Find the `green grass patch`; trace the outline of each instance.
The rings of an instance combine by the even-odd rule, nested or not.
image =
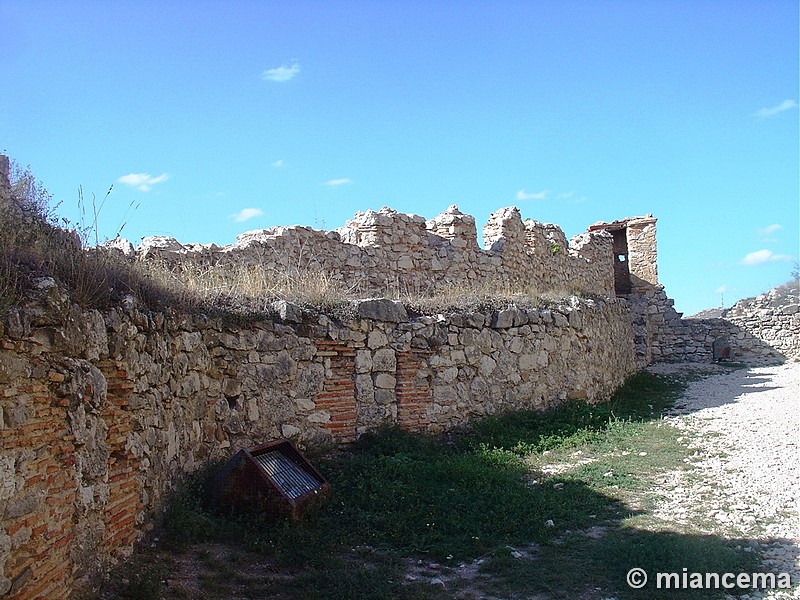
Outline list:
[[[464,441],[469,444],[502,449],[522,456],[549,450],[562,449],[604,441],[625,423],[644,422],[659,418],[665,409],[671,406],[683,388],[681,384],[670,378],[657,376],[646,372],[641,372],[630,377],[609,402],[595,405],[574,401],[543,414],[535,411],[524,411],[489,417],[475,423]]]
[[[597,539],[575,532],[560,538],[557,544],[543,545],[533,560],[515,559],[509,551],[499,552],[482,568],[482,573],[491,579],[491,591],[495,594],[525,597],[541,594],[554,598],[613,597],[626,600],[687,598],[692,599],[723,598],[728,594],[743,594],[746,590],[681,589],[657,587],[658,573],[677,573],[681,578],[685,568],[687,573],[753,573],[761,570],[760,561],[754,553],[743,552],[736,547],[741,541],[725,540],[718,537],[647,531],[623,527],[609,529]],[[626,578],[628,571],[634,568],[644,569],[648,576],[648,584],[638,590],[629,587]]]
[[[689,535],[660,531],[655,532],[626,528],[621,528],[613,531],[593,548],[592,561],[609,583],[624,591],[623,598],[639,599],[662,598],[723,598],[731,590],[669,589],[657,587],[657,573],[663,573],[713,573],[750,573],[761,570],[761,564],[757,555],[738,550],[736,541],[722,539],[716,536],[700,535]],[[633,567],[644,569],[648,574],[648,584],[640,590],[634,590],[625,585],[626,573]]]
[[[164,540],[168,548],[181,549],[202,542],[235,543],[244,551],[268,557],[284,570],[282,577],[266,573],[252,588],[276,598],[448,598],[463,584],[453,583],[447,590],[405,578],[407,564],[435,562],[454,572],[462,565],[481,560],[480,578],[468,584],[516,597],[542,592],[558,597],[579,597],[588,589],[599,588],[624,597],[658,597],[632,594],[620,576],[633,566],[662,571],[700,565],[711,570],[749,568],[752,554],[744,559],[720,538],[653,532],[623,526],[635,512],[624,502],[626,493],[646,487],[654,472],[682,464],[685,449],[676,442],[677,432],[660,421],[664,411],[683,389],[675,380],[641,372],[630,379],[608,403],[597,405],[571,403],[546,413],[524,412],[490,417],[450,436],[434,437],[387,429],[364,437],[351,447],[320,456],[314,462],[333,484],[333,499],[300,523],[286,521],[275,524],[253,516],[235,518],[218,516],[203,505],[204,487],[213,468],[188,480],[175,495],[166,514]],[[203,582],[211,597],[237,582],[236,565],[209,563]],[[567,471],[551,475],[541,473],[546,462],[574,462]],[[521,558],[514,548],[537,548]],[[596,537],[584,534],[593,528],[608,532]]]

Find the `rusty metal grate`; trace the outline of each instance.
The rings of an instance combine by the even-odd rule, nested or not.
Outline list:
[[[327,481],[288,440],[278,440],[250,448],[240,450],[218,472],[212,485],[213,504],[219,509],[237,511],[258,511],[272,518],[287,516],[297,520],[313,505],[322,501],[330,495],[331,488]]]
[[[279,451],[275,450],[264,454],[254,455],[255,460],[270,476],[278,487],[290,498],[294,499],[314,490],[323,483],[311,475]]]

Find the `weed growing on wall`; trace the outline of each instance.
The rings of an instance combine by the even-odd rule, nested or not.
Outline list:
[[[144,273],[136,269],[116,253],[87,246],[91,237],[98,239],[97,220],[102,206],[92,202],[91,219],[74,226],[66,220],[57,218],[50,194],[35,179],[29,169],[23,170],[13,164],[11,171],[9,197],[0,201],[0,309],[19,303],[34,286],[37,278],[51,277],[68,290],[73,301],[84,307],[105,308],[114,305],[127,295],[131,295],[147,306],[163,305],[169,301],[169,292],[158,286]]]

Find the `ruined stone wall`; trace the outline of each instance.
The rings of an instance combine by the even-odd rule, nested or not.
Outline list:
[[[169,263],[181,262],[203,268],[236,269],[251,265],[281,274],[320,272],[362,297],[430,293],[453,287],[487,289],[522,288],[537,292],[578,292],[606,296],[614,296],[611,238],[606,232],[583,233],[568,242],[559,227],[530,220],[523,222],[517,208],[504,208],[493,213],[483,230],[484,250],[478,246],[475,219],[452,206],[446,212],[426,222],[422,216],[399,213],[388,208],[360,213],[339,230],[327,232],[299,226],[274,228],[243,233],[232,246],[182,244],[173,238],[147,237],[135,252],[128,242],[117,240],[114,245],[144,260],[163,260]]]
[[[367,299],[354,304],[352,316],[336,317],[281,303],[274,319],[243,323],[176,311],[148,312],[129,303],[104,312],[78,309],[52,279],[41,279],[24,307],[10,308],[0,319],[0,596],[12,598],[68,598],[84,588],[112,561],[127,554],[157,516],[166,494],[182,474],[213,458],[227,458],[238,449],[283,436],[308,444],[327,441],[348,442],[385,423],[416,431],[441,432],[459,426],[473,418],[512,409],[543,409],[572,398],[601,401],[630,374],[651,361],[683,359],[710,360],[713,339],[732,334],[737,359],[774,360],[765,339],[796,349],[799,312],[775,313],[774,326],[742,314],[741,320],[683,321],[657,282],[654,218],[625,220],[635,293],[625,300],[615,298],[612,236],[603,230],[581,234],[568,242],[558,226],[523,220],[515,208],[497,210],[483,229],[484,249],[478,246],[474,219],[453,207],[431,221],[389,210],[362,213],[336,233],[300,227],[276,228],[242,235],[233,247],[183,245],[170,238],[149,239],[135,253],[142,260],[184,261],[202,268],[256,265],[281,273],[317,269],[351,287],[355,293],[428,293],[447,286],[590,292],[605,300],[573,299],[547,308],[524,308],[412,317],[399,302]],[[7,199],[8,178],[0,177],[0,200]],[[115,240],[124,253],[135,254],[129,243]],[[794,336],[785,345],[788,323]]]
[[[632,283],[634,292],[643,292],[659,287],[657,264],[657,252],[656,219],[650,215],[646,217],[636,217],[628,220],[626,230],[629,253],[628,257]]]
[[[638,363],[642,366],[655,362],[710,362],[714,360],[713,347],[715,340],[723,341],[731,347],[733,360],[750,365],[763,365],[776,364],[789,360],[800,360],[800,306],[793,304],[777,308],[741,308],[729,311],[721,318],[685,318],[673,308],[674,302],[668,298],[663,288],[657,288],[627,299],[633,317]]]
[[[724,318],[747,334],[764,342],[788,359],[800,360],[800,304],[798,300],[799,291],[796,282],[782,287],[794,290],[787,297],[777,301],[774,297],[774,290],[750,300],[740,301],[724,313]]]
[[[634,342],[639,366],[643,367],[653,362],[670,361],[694,361],[709,362],[715,359],[714,344],[730,346],[734,360],[753,365],[772,364],[789,359],[800,359],[800,295],[796,285],[781,286],[781,291],[774,290],[755,299],[740,302],[719,318],[683,318],[674,308],[674,304],[658,281],[656,225],[657,220],[651,215],[641,217],[632,217],[608,223],[599,221],[588,228],[590,232],[606,231],[612,234],[617,295],[626,299],[630,308],[634,327]]]
[[[328,440],[349,442],[365,431],[390,422],[415,431],[443,432],[481,415],[522,408],[541,409],[574,397],[596,402],[605,398],[635,369],[630,319],[623,301],[578,301],[545,309],[520,309],[410,317],[400,303],[371,299],[354,304],[352,317],[343,320],[283,303],[274,319],[238,325],[202,315],[146,312],[130,304],[104,312],[78,309],[50,279],[42,279],[28,305],[8,311],[0,325],[0,597],[62,599],[83,588],[113,560],[130,552],[135,541],[150,527],[173,483],[209,458],[227,458],[238,449],[283,436],[308,444]]]

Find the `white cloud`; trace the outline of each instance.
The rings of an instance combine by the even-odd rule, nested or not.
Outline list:
[[[768,236],[776,232],[781,229],[782,229],[782,225],[778,224],[773,224],[766,227],[760,229],[756,232],[761,236]]]
[[[282,66],[266,70],[262,74],[261,79],[277,82],[285,82],[294,78],[300,71],[300,67],[297,62],[293,62],[291,66],[283,65]]]
[[[769,262],[776,262],[793,260],[793,257],[786,255],[774,254],[771,250],[765,249],[749,253],[740,261],[741,264],[750,266],[762,264]]]
[[[336,179],[332,179],[325,182],[325,185],[334,187],[339,186],[346,185],[352,183],[352,180],[348,178],[338,178]]]
[[[277,168],[282,168],[286,165],[283,159],[279,159],[272,163],[271,164],[272,167]]]
[[[264,214],[262,210],[257,208],[244,208],[238,212],[231,215],[231,218],[237,223],[246,221]]]
[[[729,287],[726,285],[722,285],[715,290],[715,293],[723,294],[724,293],[728,291],[729,291]]]
[[[797,107],[798,105],[795,100],[788,99],[773,107],[764,107],[755,112],[755,116],[765,118],[774,116],[780,113]]]
[[[544,190],[540,192],[536,193],[529,193],[524,190],[526,189],[520,189],[516,195],[516,199],[521,201],[530,200],[542,200],[546,198],[549,194],[549,190]]]
[[[571,204],[580,204],[584,203],[588,201],[588,197],[585,195],[580,196],[574,191],[567,192],[558,194],[557,199],[563,201],[567,202]]]
[[[168,175],[165,172],[155,178],[148,173],[131,173],[118,178],[118,182],[131,186],[140,191],[149,191],[152,187],[152,186],[163,182],[168,179]]]

